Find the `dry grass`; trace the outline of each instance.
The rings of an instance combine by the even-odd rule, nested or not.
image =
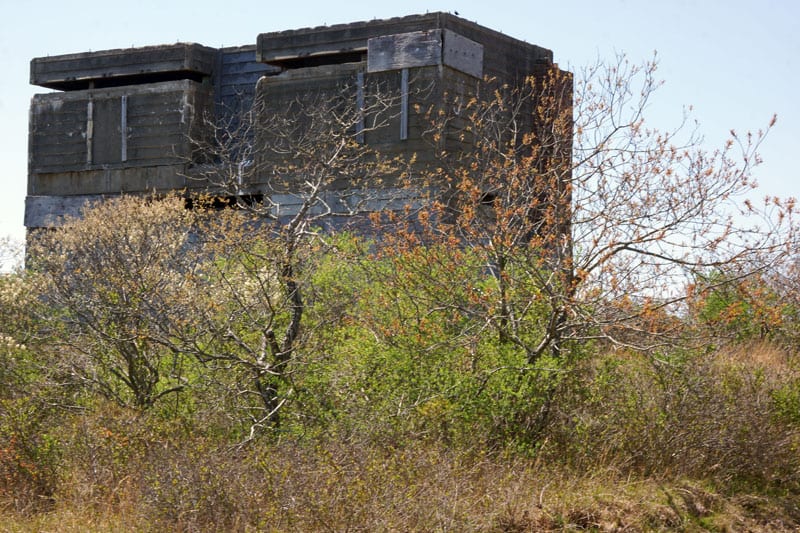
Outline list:
[[[457,448],[440,441],[377,442],[373,435],[254,442],[246,449],[233,449],[225,438],[207,431],[202,420],[180,421],[133,413],[106,405],[64,421],[59,432],[60,462],[49,504],[37,506],[33,492],[24,506],[13,492],[0,486],[0,531],[483,531],[506,532],[587,530],[592,531],[800,531],[800,481],[798,428],[775,411],[772,392],[797,380],[798,368],[783,353],[762,348],[722,352],[666,365],[633,354],[595,361],[580,392],[559,398],[559,411],[546,440],[536,454],[521,454],[506,450],[488,451],[477,434],[475,446]]]
[[[800,390],[800,369],[787,354],[764,345],[708,353],[662,357],[622,354],[596,358],[584,372],[581,383],[570,387],[558,404],[558,413],[543,451],[552,461],[559,461],[576,470],[603,467],[642,477],[713,479],[718,485],[733,486],[742,485],[797,487],[800,482],[800,433],[795,412],[799,406],[792,403]],[[781,405],[777,400],[781,395],[790,398]]]
[[[129,465],[117,487],[88,487],[85,481],[64,484],[51,511],[26,515],[3,512],[1,531],[423,531],[553,531],[576,530],[613,531],[796,531],[800,524],[800,509],[796,495],[766,497],[762,494],[725,495],[698,481],[639,479],[624,478],[612,471],[568,475],[536,464],[535,460],[509,459],[473,451],[456,452],[436,445],[399,449],[384,449],[348,442],[311,447],[293,442],[261,447],[237,454],[199,449],[204,460],[198,461],[190,449],[161,449],[157,463]]]

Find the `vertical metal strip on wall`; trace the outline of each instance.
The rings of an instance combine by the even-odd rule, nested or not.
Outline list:
[[[356,99],[357,97],[358,120],[356,127],[356,142],[363,144],[364,142],[364,129],[365,125],[364,118],[364,72],[357,72],[357,92]]]
[[[94,128],[93,115],[93,102],[90,98],[87,105],[87,114],[86,137],[86,164],[91,165],[93,161],[93,132]]]
[[[127,102],[128,96],[124,94],[121,98],[120,133],[121,137],[121,162],[127,162]]]
[[[408,68],[403,68],[401,71],[401,102],[400,125],[400,140],[407,140],[408,136],[408,111],[409,79],[409,73]]]

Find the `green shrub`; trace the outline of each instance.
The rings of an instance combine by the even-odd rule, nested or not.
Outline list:
[[[43,407],[38,397],[21,397],[0,399],[0,501],[11,503],[16,512],[28,513],[45,510],[52,505],[54,495],[60,482],[58,466],[62,451],[56,437],[52,410]]]
[[[375,257],[353,248],[345,263],[341,256],[333,257],[317,272],[314,283],[317,311],[312,308],[312,317],[329,316],[328,322],[311,321],[319,335],[318,352],[314,362],[295,383],[304,395],[302,413],[295,413],[299,422],[324,424],[322,431],[348,435],[362,433],[385,442],[421,439],[473,445],[478,441],[495,448],[511,444],[533,450],[549,416],[551,398],[572,359],[544,356],[531,363],[524,345],[501,341],[497,329],[485,323],[485,307],[497,297],[498,283],[479,258],[464,251],[439,247],[415,248],[402,255]],[[527,312],[525,333],[531,343],[542,337],[536,325],[539,311],[534,305]],[[472,314],[469,306],[479,306],[483,310]],[[338,311],[333,315],[323,314],[333,308]],[[454,279],[464,279],[463,283],[452,284]]]
[[[585,371],[582,384],[572,387],[559,405],[559,423],[555,425],[548,441],[549,457],[577,468],[609,467],[644,476],[669,477],[710,477],[722,483],[754,483],[762,485],[800,487],[800,429],[779,416],[787,410],[781,395],[797,378],[797,374],[787,371],[784,354],[767,346],[756,346],[746,350],[726,350],[709,353],[680,352],[650,356],[631,352],[599,356]]]

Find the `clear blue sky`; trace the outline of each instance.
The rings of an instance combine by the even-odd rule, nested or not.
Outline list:
[[[39,1],[0,0],[0,189],[0,236],[24,237],[23,216],[27,169],[27,125],[30,96],[46,90],[29,86],[29,60],[34,57],[115,48],[195,41],[212,47],[255,43],[258,33],[436,11],[457,11],[462,17],[554,51],[555,60],[570,70],[622,51],[637,63],[651,57],[656,50],[660,59],[660,77],[666,81],[647,117],[651,127],[669,127],[679,121],[684,107],[692,104],[709,149],[721,145],[729,130],[756,130],[766,125],[774,112],[779,119],[762,150],[765,162],[756,172],[763,194],[800,197],[800,177],[793,159],[800,150],[800,110],[796,94],[800,85],[800,3],[789,0],[664,0],[660,2],[624,0],[493,0],[407,1],[400,2],[307,0],[302,2],[241,0],[138,0],[119,3],[107,0]]]

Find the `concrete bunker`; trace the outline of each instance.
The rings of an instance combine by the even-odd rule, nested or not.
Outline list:
[[[77,215],[85,203],[120,194],[145,194],[176,191],[203,191],[207,184],[186,178],[200,157],[190,139],[203,136],[208,120],[249,110],[258,97],[270,103],[258,112],[266,113],[303,94],[331,92],[345,84],[355,88],[353,97],[357,102],[373,84],[380,83],[398,93],[398,108],[387,128],[366,132],[360,140],[388,154],[414,153],[420,167],[433,161],[433,149],[423,138],[424,118],[414,110],[445,99],[445,95],[473,95],[488,78],[498,83],[517,84],[527,76],[539,76],[554,66],[552,52],[446,13],[429,14],[260,34],[255,44],[217,49],[190,43],[79,53],[32,59],[31,83],[57,92],[35,95],[31,104],[29,135],[29,166],[25,224],[29,230],[55,226],[64,215]],[[267,176],[254,176],[246,191],[252,196],[271,194]],[[422,98],[412,89],[416,83],[430,88]],[[452,150],[468,149],[452,137]],[[291,195],[286,194],[286,212],[291,211]]]

